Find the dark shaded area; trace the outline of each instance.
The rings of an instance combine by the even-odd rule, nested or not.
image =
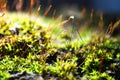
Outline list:
[[[103,12],[110,13],[120,13],[120,9],[119,4],[120,6],[120,0],[93,0],[93,5],[92,5],[95,11],[96,10],[102,10]]]
[[[99,10],[109,13],[119,13],[120,12],[120,8],[119,5],[120,1],[118,0],[113,0],[115,1],[111,0],[91,0],[93,1],[89,0],[33,0],[39,2],[42,6],[44,8],[49,5],[52,5],[54,9],[55,8],[59,8],[58,9],[62,6],[67,5],[71,5],[69,6],[74,5],[76,5],[80,7],[84,7],[88,9],[93,9],[97,11]],[[30,0],[23,0],[24,4],[23,2],[23,8],[25,8],[30,2]],[[15,0],[8,0],[8,5],[11,6],[12,5],[14,1],[17,1]]]
[[[32,73],[27,73],[26,71],[22,71],[22,72],[14,74],[11,75],[9,79],[10,80],[44,80],[42,77],[34,73],[30,74]]]
[[[86,0],[37,0],[42,5],[42,8],[46,8],[47,6],[52,5],[52,6],[54,9],[59,9],[60,7],[64,5],[76,5],[80,7],[86,7],[86,8],[90,8],[92,4],[92,1],[86,1]],[[15,7],[11,7],[11,5],[13,5],[14,1],[16,1],[16,0],[8,0],[8,9],[10,9],[13,8],[14,11]],[[25,9],[30,2],[30,0],[23,0],[24,3],[23,3],[23,9]],[[36,1],[36,0],[35,0]]]

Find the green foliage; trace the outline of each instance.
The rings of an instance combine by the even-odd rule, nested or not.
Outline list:
[[[83,71],[86,75],[87,74],[88,79],[95,80],[99,80],[103,79],[104,78],[108,80],[114,80],[108,75],[106,74],[108,73],[102,73],[105,72],[107,70],[112,69],[116,69],[115,67],[119,67],[119,65],[116,65],[115,61],[114,63],[114,58],[118,58],[115,56],[116,54],[119,55],[120,45],[120,44],[117,43],[117,41],[111,38],[112,39],[105,37],[98,37],[98,38],[94,40],[87,45],[86,48],[85,53],[84,51],[85,55],[87,52],[86,58],[84,64],[81,68],[82,68],[82,73]],[[113,63],[114,65],[114,67],[112,67]],[[104,75],[104,76],[102,79],[102,75]],[[98,76],[99,75],[101,76]]]
[[[89,74],[85,76],[90,80],[115,80],[107,74],[105,73],[101,73],[97,71],[94,70]]]
[[[58,23],[50,21],[55,24],[51,24],[50,28],[47,28],[41,25],[42,23],[37,22],[36,20],[32,20],[27,18],[21,18],[19,17],[18,19],[14,19],[10,22],[12,23],[7,23],[7,21],[2,21],[4,22],[0,24],[0,31],[2,36],[0,36],[0,79],[7,79],[11,76],[10,75],[18,72],[25,71],[29,72],[34,73],[34,72],[40,75],[47,80],[47,79],[51,78],[51,76],[56,78],[58,79],[71,80],[82,79],[81,76],[86,79],[93,80],[103,80],[103,79],[108,80],[112,80],[115,78],[119,79],[118,78],[120,77],[115,74],[119,74],[119,69],[120,69],[119,65],[120,55],[120,44],[116,38],[108,37],[104,35],[99,35],[91,36],[88,32],[89,36],[89,37],[81,39],[80,40],[80,36],[71,36],[72,33],[70,33],[64,32],[64,29],[60,27],[55,27]],[[16,31],[14,34],[8,29],[14,27],[16,22],[18,23],[18,26],[21,26],[18,31],[19,34],[16,34]],[[106,71],[115,72],[114,76],[113,76]]]

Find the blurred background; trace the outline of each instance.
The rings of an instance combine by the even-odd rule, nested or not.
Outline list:
[[[100,19],[103,20],[104,24],[104,26],[108,27],[108,26],[111,22],[114,23],[119,20],[120,16],[120,9],[119,4],[120,6],[120,0],[1,0],[3,1],[7,1],[7,10],[10,11],[29,11],[30,13],[34,10],[32,9],[37,9],[40,5],[40,12],[38,12],[42,15],[44,15],[46,10],[49,10],[50,8],[49,15],[48,13],[47,17],[51,17],[55,12],[56,14],[56,16],[62,15],[64,20],[65,19],[66,19],[71,16],[75,16],[74,17],[76,20],[76,22],[82,24],[87,23],[91,23],[91,17],[90,19],[91,15],[93,19],[92,24],[98,25],[96,24],[98,24]],[[116,29],[119,30],[119,29],[120,28]],[[95,17],[92,16],[94,15]],[[89,18],[89,22],[88,20]]]
[[[34,6],[37,4],[43,5],[42,6],[42,8],[44,8],[50,5],[53,5],[51,6],[55,9],[58,9],[67,5],[70,6],[74,6],[72,5],[77,6],[80,8],[84,7],[88,9],[94,9],[96,11],[100,10],[108,13],[116,13],[120,12],[120,6],[119,8],[120,0],[113,0],[115,1],[111,0],[8,0],[8,6],[9,4],[8,8],[11,10],[14,10],[15,8],[16,3],[18,6],[19,2],[23,2],[22,7],[23,5],[22,9],[26,9],[24,8],[28,7],[28,6],[31,1],[34,3],[31,3],[35,5]]]
[[[119,18],[120,9],[119,4],[120,6],[120,0],[6,0],[8,1],[7,4],[7,9],[11,11],[20,10],[29,10],[31,6],[31,8],[35,7],[34,8],[39,6],[40,4],[41,6],[41,10],[43,10],[43,11],[50,5],[52,5],[52,9],[50,10],[54,10],[56,9],[59,14],[65,13],[64,16],[73,14],[74,15],[76,16],[76,14],[80,12],[82,8],[86,8],[87,11],[91,11],[92,9],[96,12],[100,12],[100,11],[104,13],[104,15],[106,15],[107,17],[107,15],[111,17],[110,21],[111,19],[115,19],[114,20],[118,17]],[[78,18],[79,16],[77,14]]]

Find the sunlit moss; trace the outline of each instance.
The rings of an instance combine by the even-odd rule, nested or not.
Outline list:
[[[69,30],[73,28],[67,29],[67,30],[60,25],[59,27],[58,24],[61,23],[59,20],[53,21],[55,20],[47,19],[42,20],[41,17],[35,18],[24,13],[23,14],[19,14],[13,13],[14,14],[6,13],[7,16],[4,19],[3,23],[0,24],[0,72],[0,79],[7,79],[11,74],[23,71],[34,73],[34,72],[40,75],[47,80],[50,76],[55,77],[59,79],[71,80],[82,79],[98,80],[105,79],[111,80],[115,78],[120,76],[116,75],[115,74],[118,74],[117,70],[119,70],[119,65],[120,55],[119,57],[120,49],[120,44],[117,38],[108,37],[108,36],[102,34],[98,34],[96,31],[94,35],[92,35],[92,31],[88,30],[87,28],[82,31],[78,29],[77,33],[76,30],[69,31]],[[17,29],[13,29],[13,32],[8,29],[12,28],[16,28],[16,25],[18,29],[18,25],[20,27],[18,31],[19,35],[15,30]],[[113,76],[108,72],[114,72],[116,73],[112,75],[115,75]]]

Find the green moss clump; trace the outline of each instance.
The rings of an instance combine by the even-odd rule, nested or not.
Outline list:
[[[92,36],[90,35],[89,39],[82,39],[84,40],[77,39],[81,37],[79,36],[72,37],[71,34],[73,33],[66,33],[63,31],[65,30],[60,27],[50,27],[50,29],[46,28],[37,22],[29,19],[27,18],[23,19],[19,18],[17,20],[19,26],[21,26],[19,30],[18,29],[19,34],[14,33],[13,35],[9,28],[13,26],[15,22],[16,24],[16,20],[10,21],[13,23],[6,24],[6,22],[3,22],[0,26],[0,31],[2,36],[0,36],[0,79],[4,79],[4,80],[8,79],[11,75],[12,74],[18,73],[22,71],[28,71],[26,72],[36,73],[41,76],[45,79],[55,79],[74,80],[81,79],[100,80],[105,79],[107,80],[120,79],[119,75],[120,73],[120,53],[120,44],[117,38],[108,37],[104,35],[98,35]],[[61,32],[62,30],[62,34],[58,34]]]

